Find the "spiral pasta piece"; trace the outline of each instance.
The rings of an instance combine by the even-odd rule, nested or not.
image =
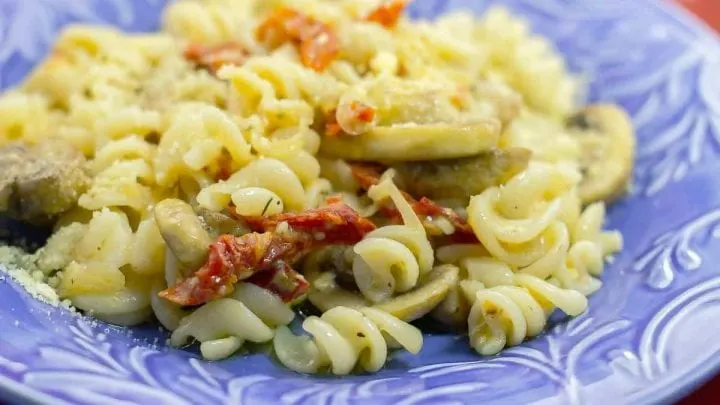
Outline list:
[[[320,165],[315,155],[319,147],[319,135],[310,128],[286,128],[275,130],[269,137],[265,137],[257,127],[264,128],[262,124],[254,123],[250,141],[254,150],[264,157],[277,159],[285,164],[294,172],[305,187],[310,187],[319,180],[320,172]]]
[[[229,159],[231,164],[231,169],[241,167],[252,160],[250,146],[244,137],[238,125],[231,119],[227,113],[215,107],[197,103],[184,103],[177,107],[170,115],[170,125],[166,132],[162,135],[154,161],[154,165],[158,184],[162,186],[173,186],[181,177],[192,178],[198,178],[206,175],[206,170],[215,173],[220,171],[219,164]]]
[[[156,147],[149,143],[139,136],[134,135],[115,141],[109,142],[97,150],[93,159],[90,164],[92,171],[96,174],[100,173],[111,166],[116,162],[121,161],[138,159],[151,164],[155,155]]]
[[[226,66],[217,73],[219,77],[230,82],[230,109],[245,117],[256,113],[264,118],[269,125],[280,128],[309,126],[314,120],[313,105],[327,111],[335,105],[345,85],[329,74],[320,73],[280,56],[271,55],[253,58],[242,66]]]
[[[153,312],[150,301],[150,286],[137,276],[128,274],[125,280],[125,287],[115,293],[109,294],[83,294],[70,297],[74,306],[91,314],[100,319],[114,324],[131,326],[139,324],[148,320]]]
[[[191,337],[200,342],[200,349],[203,357],[215,360],[226,358],[242,346],[244,340],[259,343],[272,341],[275,327],[290,323],[294,317],[294,313],[279,297],[260,287],[245,282],[237,285],[235,290],[231,297],[212,301],[202,306],[180,321],[180,325],[174,331],[170,339],[170,345],[177,347],[184,345]]]
[[[478,281],[468,280],[461,282],[461,287],[472,304],[468,320],[469,337],[471,346],[481,355],[494,355],[507,346],[519,345],[526,337],[535,337],[544,329],[549,315],[556,308],[571,316],[580,315],[587,307],[587,300],[585,296],[573,290],[564,290],[538,278],[527,275],[515,275],[514,280],[517,285],[501,286],[486,288]]]
[[[564,264],[553,274],[553,278],[561,287],[578,291],[587,296],[595,292],[602,286],[602,282],[596,277],[601,275],[604,265],[604,256],[600,246],[598,244],[587,241],[581,241],[572,245],[569,250]]]
[[[225,41],[241,39],[247,44],[252,37],[249,29],[251,25],[250,21],[252,1],[206,1],[184,0],[171,3],[165,11],[163,18],[163,26],[165,30],[176,36],[201,43],[217,43]]]
[[[104,139],[114,140],[129,137],[139,136],[143,138],[153,133],[162,132],[163,128],[162,115],[155,111],[144,110],[135,106],[130,107],[118,108],[109,115],[98,119],[94,126],[94,129],[101,140]],[[148,148],[137,145],[142,150]],[[118,147],[126,146],[118,143]]]
[[[386,301],[396,293],[406,292],[416,286],[419,276],[428,272],[432,269],[434,261],[434,253],[423,226],[419,219],[393,182],[391,178],[387,178],[369,190],[368,195],[377,202],[390,198],[400,212],[405,225],[391,225],[380,228],[368,234],[354,249],[356,256],[353,262],[353,273],[357,286],[366,298],[375,303]]]
[[[162,274],[164,269],[166,245],[153,216],[148,216],[140,221],[133,236],[133,240],[128,248],[128,263],[132,271],[143,276],[150,276]]]
[[[117,161],[94,177],[91,185],[87,192],[81,196],[78,202],[80,207],[90,210],[97,210],[112,207],[129,207],[140,213],[144,212],[153,202],[152,189],[144,184],[154,182],[154,174],[151,166],[147,162],[138,159],[123,161]]]
[[[252,216],[263,216],[279,212],[286,208],[292,211],[301,211],[305,204],[305,189],[296,174],[285,164],[277,159],[261,158],[252,162],[234,174],[226,181],[213,184],[205,188],[198,194],[197,199],[200,206],[214,211],[219,211],[227,207],[231,201],[236,205],[239,211]]]
[[[126,265],[133,261],[130,252],[135,237],[131,229],[126,215],[120,212],[114,212],[106,209],[95,213],[89,223],[85,224],[74,223],[66,227],[60,235],[74,240],[68,244],[58,239],[52,244],[47,246],[43,256],[43,263],[47,268],[62,269],[58,290],[61,296],[70,299],[73,305],[92,314],[102,320],[121,325],[133,325],[146,321],[152,313],[150,305],[149,285],[145,283],[141,275],[129,270]],[[143,260],[150,258],[142,256]]]
[[[10,92],[0,96],[0,146],[12,141],[23,140],[33,143],[40,141],[44,136],[50,125],[51,119],[49,111],[48,100],[41,95],[33,94],[26,94],[18,92]]]
[[[139,75],[147,71],[149,63],[147,55],[143,54],[142,49],[136,46],[132,46],[133,37],[121,34],[118,29],[106,27],[75,25],[64,31],[60,36],[55,46],[55,50],[77,62],[87,62],[87,58],[99,60],[106,60],[109,64],[120,66],[133,75]]]
[[[476,235],[486,249],[494,256],[514,266],[521,267],[528,266],[541,258],[546,253],[540,238],[560,215],[560,210],[567,195],[575,192],[575,186],[579,180],[579,175],[574,169],[538,163],[532,165],[525,171],[511,179],[504,188],[494,187],[471,199],[468,209],[468,220]]]
[[[556,117],[566,117],[575,105],[579,84],[576,78],[569,75],[563,60],[547,39],[531,34],[528,22],[511,15],[507,9],[495,6],[487,11],[476,32],[477,38],[488,47],[491,64],[490,71],[501,76],[522,93],[528,104],[541,111]]]
[[[589,241],[597,244],[603,256],[621,251],[623,244],[622,234],[617,231],[604,231],[602,228],[604,224],[606,211],[604,202],[598,202],[590,205],[585,208],[576,224],[571,230],[571,237],[574,243],[582,241]]]
[[[303,329],[313,337],[296,336],[286,327],[279,328],[273,342],[274,349],[281,363],[292,370],[304,373],[316,373],[329,366],[334,375],[347,375],[357,366],[370,373],[379,370],[386,362],[388,347],[396,343],[413,354],[418,353],[422,346],[422,334],[418,329],[380,310],[369,308],[353,309],[345,307],[336,307],[324,313],[321,317],[310,316],[303,323]]]
[[[153,282],[150,294],[150,303],[153,313],[162,326],[171,331],[173,331],[179,328],[181,321],[189,314],[179,306],[169,301],[163,299],[159,297],[159,293],[168,287],[168,285],[163,278],[158,278]]]
[[[419,276],[426,273],[432,269],[433,259],[433,253],[432,248],[423,231],[403,225],[390,225],[376,230],[366,235],[364,240],[355,245],[354,250],[356,256],[353,262],[353,274],[358,287],[365,297],[375,303],[386,301],[396,293],[400,293],[408,291],[417,285]]]
[[[133,235],[127,216],[122,213],[104,209],[94,213],[89,223],[81,225],[82,235],[73,246],[69,247],[70,252],[67,259],[69,263],[63,269],[61,282],[58,288],[60,295],[64,297],[71,297],[83,294],[111,294],[120,291],[125,285],[125,276],[120,269],[128,262],[127,248],[132,242]],[[63,249],[63,245],[57,244],[58,248]]]

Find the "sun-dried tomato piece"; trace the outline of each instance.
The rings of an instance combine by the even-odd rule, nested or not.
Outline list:
[[[340,49],[339,41],[334,31],[326,24],[302,13],[287,7],[278,7],[268,17],[257,29],[256,33],[259,40],[271,48],[275,48],[289,41],[293,41],[299,50],[301,59],[304,65],[317,71],[321,71],[331,64],[339,53]]]
[[[373,107],[363,103],[359,101],[352,101],[350,107],[355,117],[359,121],[366,122],[370,122],[374,120],[375,114],[375,110]]]
[[[223,149],[221,154],[217,159],[215,167],[207,167],[203,169],[205,173],[213,177],[215,181],[226,180],[233,174],[233,162],[232,157],[227,150]]]
[[[301,239],[295,240],[287,240],[272,233],[259,234],[255,232],[238,237],[234,237],[230,235],[222,235],[209,248],[210,252],[206,264],[197,271],[194,275],[171,287],[161,292],[159,296],[181,305],[192,306],[198,305],[231,293],[234,289],[234,284],[250,277],[256,272],[269,268],[274,261],[281,259],[289,261],[294,259],[307,242]]]
[[[325,136],[335,136],[339,135],[343,132],[342,128],[338,122],[336,114],[338,110],[334,109],[328,114],[326,119],[325,126]]]
[[[251,233],[238,237],[223,234],[211,245],[208,260],[195,274],[172,287],[160,292],[161,297],[181,305],[194,306],[231,294],[237,281],[248,280],[276,292],[284,299],[293,300],[307,291],[303,281],[286,268],[314,249],[320,247],[336,244],[353,244],[359,242],[366,234],[375,229],[375,225],[370,221],[362,217],[348,206],[335,200],[331,200],[331,204],[327,207],[296,214],[283,214],[268,218],[246,218],[248,224],[255,230],[261,230],[265,233]],[[278,230],[279,223],[287,223],[288,229]]]
[[[420,216],[426,216],[441,217],[446,219],[454,226],[454,232],[449,238],[456,243],[478,243],[478,240],[469,223],[451,208],[444,207],[432,200],[425,197],[423,197],[418,201],[411,205],[415,213]]]
[[[301,59],[304,65],[318,71],[322,71],[330,65],[339,53],[340,48],[338,39],[328,27],[325,32],[301,41],[300,46],[300,51]]]
[[[360,216],[357,212],[347,205],[334,199],[329,199],[329,205],[319,208],[298,213],[284,213],[269,218],[261,217],[247,217],[243,218],[254,231],[272,231],[281,223],[286,223],[294,231],[309,234],[326,245],[335,244],[353,244],[362,240],[363,236],[377,227],[369,220]]]
[[[363,190],[367,190],[380,182],[381,172],[385,169],[381,165],[369,163],[352,163],[350,166],[352,174]]]
[[[212,73],[216,73],[223,65],[242,65],[247,61],[249,54],[240,44],[233,42],[226,42],[219,44],[210,46],[194,43],[189,44],[186,48],[184,53],[184,57],[198,66],[208,70]]]
[[[375,22],[382,25],[387,28],[393,28],[396,24],[410,2],[410,0],[391,0],[384,2],[368,14],[365,19],[368,21]]]
[[[414,212],[421,217],[441,217],[446,219],[454,226],[455,230],[454,234],[450,236],[451,240],[457,243],[477,243],[478,241],[471,227],[464,218],[452,209],[443,206],[426,197],[422,197],[419,201],[409,194],[401,190],[402,195],[411,206]],[[358,182],[360,186],[363,190],[367,190],[371,187],[379,183],[381,175],[382,166],[364,163],[354,163],[350,165],[353,176]],[[387,205],[380,207],[380,212],[385,216],[391,219],[400,220],[401,216],[395,207]]]
[[[296,271],[285,261],[276,261],[269,270],[259,272],[246,280],[248,282],[259,286],[279,296],[284,302],[289,303],[296,301],[308,293],[309,287],[309,283],[301,274]]]
[[[359,101],[352,101],[350,104],[350,111],[352,112],[354,120],[364,123],[372,122],[375,118],[376,110],[371,106]],[[336,136],[342,134],[347,134],[340,125],[337,119],[337,109],[333,109],[326,118],[325,127],[325,136]]]

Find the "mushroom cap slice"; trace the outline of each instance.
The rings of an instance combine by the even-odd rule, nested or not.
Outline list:
[[[345,135],[324,137],[319,151],[324,155],[359,161],[378,161],[387,162],[414,161],[457,158],[476,155],[497,145],[502,125],[499,120],[492,118],[484,121],[470,124],[450,124],[442,123],[423,125],[412,124],[376,127],[366,133],[356,136]]]
[[[321,271],[318,267],[312,266],[306,266],[304,274],[311,286],[307,298],[314,306],[323,312],[327,311],[335,307],[341,306],[351,308],[361,308],[371,305],[358,293],[352,292],[338,285],[336,281],[336,274],[331,271]],[[319,260],[325,260],[325,257]]]
[[[467,320],[469,313],[470,307],[469,303],[462,293],[459,285],[455,285],[449,292],[447,296],[432,312],[430,316],[445,326],[458,330],[465,330],[467,327]]]
[[[472,157],[416,162],[405,162],[391,166],[396,171],[403,184],[403,189],[412,195],[444,200],[455,199],[467,203],[469,197],[479,194],[488,188],[500,185],[527,168],[533,152],[524,148],[512,148],[506,149],[492,148]]]
[[[382,310],[406,322],[410,322],[418,319],[430,312],[440,304],[447,296],[450,290],[458,284],[459,276],[459,270],[456,266],[450,265],[442,265],[432,270],[428,275],[428,280],[424,282],[421,286],[411,291],[395,297],[387,302],[375,305],[374,308]]]
[[[624,194],[631,177],[634,162],[635,148],[636,144],[632,122],[628,114],[616,105],[600,104],[585,108],[568,119],[567,127],[580,143],[582,152],[581,165],[584,177],[579,187],[579,193],[584,205],[599,201],[612,202]]]
[[[92,181],[87,170],[85,157],[69,143],[60,139],[47,138],[41,144],[33,145],[20,142],[14,142],[0,148],[0,212],[11,218],[37,225],[50,225],[57,216],[70,210],[76,206],[79,198],[87,189]]]
[[[213,243],[213,239],[205,229],[203,224],[190,205],[179,199],[166,199],[155,205],[154,216],[162,237],[179,262],[185,267],[194,271],[203,265],[208,255],[208,247]]]
[[[386,302],[371,307],[382,310],[406,322],[416,320],[430,312],[446,298],[450,290],[457,286],[459,278],[459,269],[451,264],[435,267],[428,275],[424,283],[419,287],[409,292],[397,296]],[[360,308],[372,305],[357,293],[346,290],[330,280],[321,280],[322,275],[313,272],[313,274],[305,274],[314,286],[309,293],[308,298],[312,304],[323,312],[337,306],[343,306],[353,308]]]

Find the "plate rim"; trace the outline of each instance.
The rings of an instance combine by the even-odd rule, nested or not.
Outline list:
[[[630,401],[646,400],[648,404],[656,405],[663,404],[673,404],[687,397],[715,377],[720,375],[720,357],[710,355],[707,362],[703,365],[688,371],[676,379],[667,384],[663,385],[661,389],[648,394],[647,391],[640,391],[627,399]],[[702,35],[720,46],[720,34],[711,27],[701,18],[672,0],[659,0],[646,2],[670,17],[675,19],[690,29],[699,31]]]

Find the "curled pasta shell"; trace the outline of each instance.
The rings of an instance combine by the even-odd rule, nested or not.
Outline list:
[[[325,312],[321,317],[313,316],[306,318],[302,328],[312,336],[295,336],[287,328],[281,327],[273,340],[274,348],[279,360],[287,367],[300,372],[315,373],[328,366],[334,375],[345,375],[350,373],[357,364],[365,371],[373,372],[378,370],[385,364],[389,345],[402,347],[414,354],[419,352],[422,346],[422,334],[418,329],[381,310],[370,308],[359,308],[335,307]]]
[[[399,295],[387,302],[376,304],[374,307],[390,314],[406,322],[410,322],[420,318],[428,313],[438,306],[447,296],[452,288],[457,285],[459,271],[457,267],[450,265],[443,265],[435,268],[432,272],[427,275],[428,280],[415,289],[404,294]]]
[[[507,346],[519,345],[526,337],[532,337],[541,333],[545,326],[549,315],[556,308],[571,316],[580,315],[587,307],[587,298],[579,292],[560,288],[546,281],[530,275],[519,274],[514,277],[514,284],[487,288],[480,282],[471,280],[462,281],[460,285],[472,305],[468,318],[468,329],[471,346],[481,355],[494,355]]]
[[[374,302],[383,302],[389,299],[395,291],[400,292],[408,291],[416,285],[419,275],[419,268],[415,257],[407,247],[401,243],[390,239],[380,238],[368,238],[356,244],[354,249],[358,256],[353,263],[353,272],[357,286],[366,298]]]

